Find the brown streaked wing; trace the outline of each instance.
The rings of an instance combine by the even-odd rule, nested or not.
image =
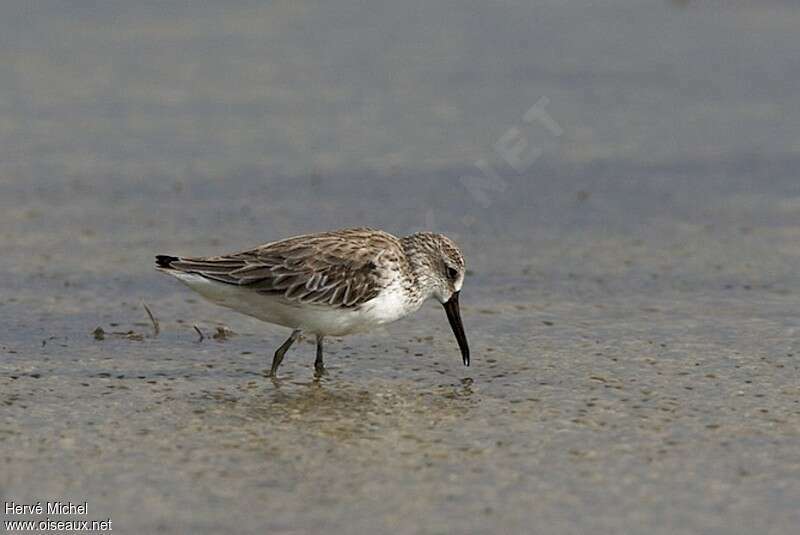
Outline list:
[[[224,256],[203,258],[182,258],[170,265],[182,271],[192,272],[216,281],[251,287],[260,292],[282,294],[286,299],[300,303],[323,305],[338,308],[356,307],[374,298],[392,279],[390,263],[384,256],[388,251],[395,262],[402,258],[402,250],[397,238],[385,232],[369,229],[346,229],[339,231],[300,236],[264,245],[251,250]]]

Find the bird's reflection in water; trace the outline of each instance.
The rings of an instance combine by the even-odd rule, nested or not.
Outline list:
[[[399,431],[417,432],[463,418],[473,405],[473,379],[467,378],[451,383],[425,387],[416,384],[375,379],[368,382],[349,382],[340,378],[320,377],[305,381],[295,380],[290,374],[239,404],[246,412],[245,419],[255,422],[264,422],[296,432],[324,436],[344,441],[355,440],[379,440]]]

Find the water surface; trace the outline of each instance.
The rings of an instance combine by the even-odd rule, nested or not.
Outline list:
[[[120,531],[143,533],[283,532],[516,533],[539,529],[544,533],[793,533],[800,520],[800,397],[797,337],[800,127],[797,103],[800,11],[792,2],[613,2],[591,5],[576,1],[487,3],[227,2],[224,7],[171,2],[5,2],[0,11],[0,203],[0,347],[2,495],[20,502],[61,498],[89,502],[90,517],[111,517]],[[381,331],[328,343],[328,378],[312,381],[313,345],[300,343],[287,356],[279,385],[262,377],[275,348],[289,333],[210,305],[150,266],[155,253],[204,254],[235,250],[300,232],[369,224],[400,235],[427,227],[446,232],[462,244],[470,271],[462,296],[463,314],[474,355],[472,368],[464,368],[442,310],[435,304]],[[512,166],[493,147],[513,127],[510,141],[526,140],[525,165]],[[560,134],[524,113],[543,98]],[[156,337],[141,304],[146,302],[161,323]],[[497,173],[475,183],[481,158]],[[237,333],[224,340],[211,338],[220,325]]]

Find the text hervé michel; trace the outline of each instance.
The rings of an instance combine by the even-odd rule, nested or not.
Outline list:
[[[5,515],[39,515],[43,514],[72,515],[84,515],[88,514],[88,502],[76,503],[69,501],[65,502],[59,501],[46,501],[43,506],[41,501],[29,504],[22,504],[13,501],[9,502],[5,502]]]

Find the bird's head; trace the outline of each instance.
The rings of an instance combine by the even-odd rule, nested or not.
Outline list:
[[[465,275],[465,263],[462,253],[454,242],[443,234],[420,232],[404,238],[404,247],[419,280],[423,287],[443,305],[461,351],[464,364],[469,367],[470,359],[469,349],[460,314],[459,297]]]

